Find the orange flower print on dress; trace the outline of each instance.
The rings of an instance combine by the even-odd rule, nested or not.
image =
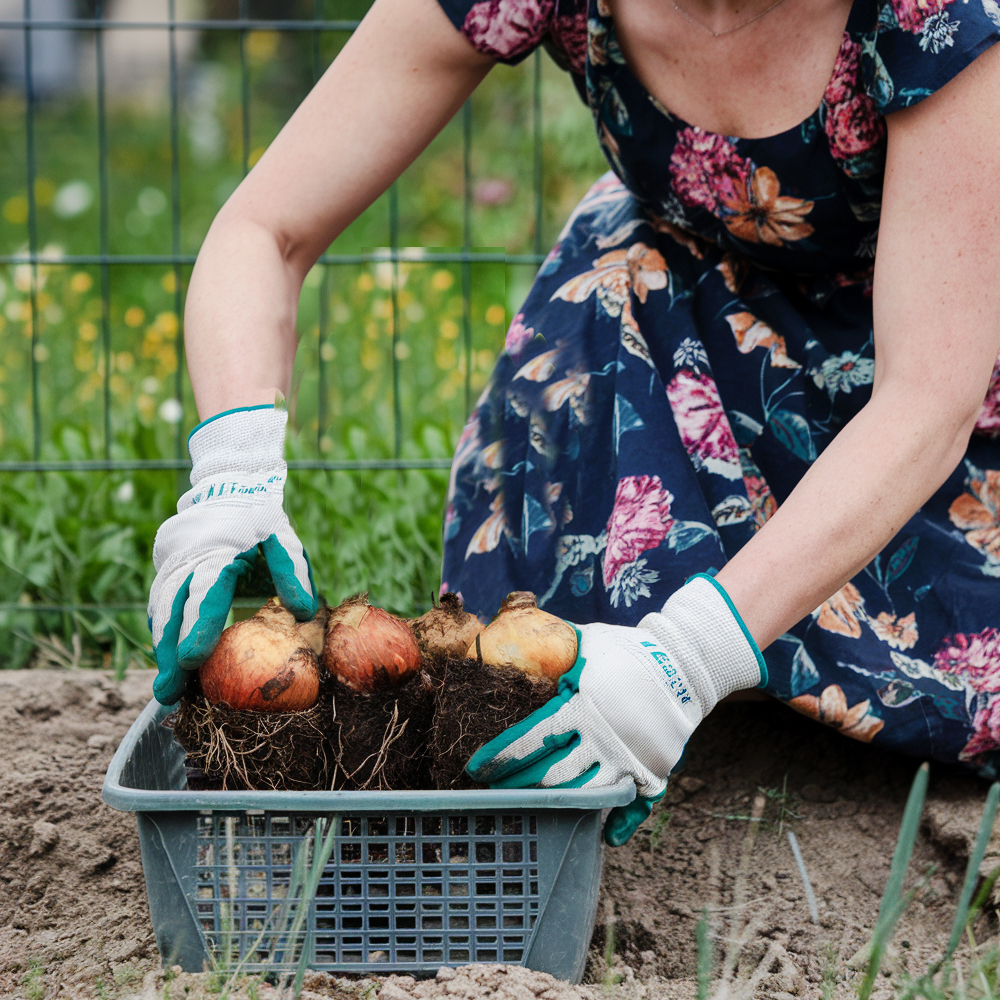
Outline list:
[[[820,696],[806,694],[788,701],[789,706],[807,716],[839,730],[843,735],[865,742],[870,742],[873,738],[884,726],[884,721],[871,712],[871,704],[868,699],[848,708],[846,697],[840,685],[830,685],[824,689]]]
[[[890,647],[899,650],[903,650],[911,648],[915,645],[919,637],[914,613],[899,618],[887,612],[880,612],[877,617],[868,619],[871,629],[880,640],[887,642]]]
[[[571,411],[578,422],[583,425],[588,424],[590,417],[587,398],[591,374],[579,366],[566,371],[566,377],[547,387],[542,395],[542,404],[548,412],[558,411],[568,400]]]
[[[722,203],[733,214],[724,217],[723,221],[733,236],[749,242],[761,242],[774,246],[803,239],[813,233],[813,226],[803,220],[812,210],[814,202],[780,195],[780,183],[774,171],[767,167],[759,167],[753,173],[748,185],[736,190],[735,195],[723,196]]]
[[[812,613],[818,625],[825,630],[853,638],[860,638],[862,633],[859,617],[863,617],[864,600],[855,586],[849,582]]]
[[[1000,470],[986,470],[983,479],[973,478],[969,480],[969,492],[962,494],[953,501],[949,508],[949,517],[954,525],[965,532],[966,541],[989,558],[991,562],[1000,562]]]
[[[622,328],[638,333],[638,327],[631,308],[630,290],[635,293],[640,302],[645,303],[650,291],[666,288],[668,283],[668,270],[666,262],[658,250],[639,242],[628,248],[610,251],[594,261],[592,270],[576,276],[556,290],[551,298],[576,303],[584,302],[593,292],[609,316],[621,316]]]
[[[759,467],[754,460],[749,448],[739,448],[739,457],[745,486],[753,519],[758,530],[775,513],[778,507],[777,502]]]
[[[748,354],[758,347],[768,348],[771,366],[795,369],[801,368],[800,364],[788,357],[785,340],[768,325],[749,312],[744,311],[725,316],[732,330],[739,350],[742,354]]]
[[[491,514],[480,526],[474,534],[469,543],[466,552],[465,557],[475,554],[483,554],[494,550],[499,543],[501,537],[507,527],[505,515],[503,508],[503,491],[497,493],[490,505]]]
[[[738,256],[731,253],[726,253],[716,268],[721,274],[726,287],[732,294],[738,294],[748,273],[748,266],[746,261],[742,256]]]

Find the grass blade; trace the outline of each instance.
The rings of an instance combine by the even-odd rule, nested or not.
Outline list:
[[[990,838],[1000,800],[1000,782],[995,782],[990,788],[973,850],[970,855],[951,935],[945,955],[945,960],[951,957],[960,942],[961,936],[969,916],[973,892],[979,877],[979,872]]]
[[[910,900],[903,897],[902,888],[916,838],[925,800],[929,776],[929,765],[925,762],[919,768],[912,784],[904,812],[885,891],[881,901],[878,920],[873,934],[867,972],[859,992],[859,1000],[868,1000],[881,966],[882,957],[896,923]]]
[[[807,872],[797,839],[793,831],[789,830],[787,836],[804,888],[811,920],[815,924],[820,924],[817,904],[813,888]]]
[[[697,1000],[707,1000],[711,976],[712,958],[712,949],[709,937],[709,926],[707,909],[703,909],[696,928],[697,958]]]
[[[303,919],[316,896],[323,873],[334,850],[336,838],[340,827],[338,815],[331,815],[328,820],[328,826],[321,845],[319,841],[322,830],[321,826],[322,820],[317,820],[315,842],[320,845],[314,856],[312,866],[309,872],[300,910]],[[304,940],[292,988],[293,997],[297,1000],[301,993],[309,956],[310,936],[308,932]]]

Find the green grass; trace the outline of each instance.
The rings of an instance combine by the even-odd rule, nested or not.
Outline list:
[[[889,988],[896,1000],[992,1000],[1000,994],[1000,948],[995,939],[977,942],[973,928],[990,905],[992,890],[1000,875],[1000,866],[983,879],[980,870],[990,839],[1000,800],[1000,782],[993,784],[988,792],[979,828],[956,905],[950,938],[941,955],[920,975],[897,971],[889,975],[884,965],[894,931],[909,906],[926,887],[934,870],[933,866],[906,889],[906,882],[927,791],[929,768],[926,763],[917,770],[906,804],[875,926],[868,943],[846,963],[840,960],[834,944],[827,942],[819,990],[823,1000],[839,996],[853,996],[861,1000],[869,1000],[877,982],[881,989]],[[733,977],[739,955],[733,953],[737,935],[731,927],[725,934],[712,926],[706,909],[697,923],[697,999],[749,997],[753,982],[768,971],[765,967],[772,959],[770,950],[748,980]],[[742,857],[747,858],[757,835],[758,825],[750,816]],[[746,889],[745,865],[740,864],[733,896],[738,900]],[[723,969],[716,969],[715,943],[728,946]]]
[[[35,116],[38,244],[54,257],[35,274],[25,265],[0,268],[0,460],[148,459],[186,457],[184,441],[198,418],[182,363],[178,369],[182,298],[190,271],[157,265],[115,265],[109,272],[106,308],[100,267],[58,264],[59,254],[95,254],[99,244],[97,117],[93,95],[84,93],[40,103]],[[394,274],[390,264],[317,267],[305,281],[299,312],[300,341],[290,411],[289,457],[310,459],[447,458],[500,349],[506,325],[531,282],[531,265],[473,264],[467,311],[460,266],[407,260]],[[105,666],[121,671],[131,661],[148,662],[149,642],[143,607],[152,577],[152,539],[186,485],[182,474],[149,470],[97,473],[0,474],[0,603],[101,606],[101,610],[0,611],[0,668],[36,663]],[[446,472],[355,473],[294,472],[286,492],[286,507],[312,559],[318,586],[329,601],[366,589],[374,600],[406,615],[424,608],[438,581]],[[207,32],[184,76],[180,109],[180,250],[195,253],[214,214],[242,177],[241,83],[235,35]],[[536,247],[532,159],[534,62],[496,68],[472,100],[472,184],[489,181],[504,197],[472,199],[472,245],[529,254]],[[108,250],[116,255],[171,253],[170,105],[108,96]],[[547,251],[570,208],[604,167],[588,113],[568,79],[544,58],[542,145],[545,206],[540,244]],[[399,243],[405,247],[458,248],[464,239],[462,125],[460,114],[398,182]],[[248,38],[252,163],[310,87],[313,71],[312,38],[255,31]],[[22,99],[9,91],[0,104],[0,254],[21,252],[28,246],[25,111]],[[388,198],[383,196],[330,248],[335,254],[366,251],[390,244]],[[324,5],[327,17],[357,16],[367,4],[343,0]],[[75,213],[66,211],[66,189],[91,192],[92,204]],[[334,33],[321,42],[320,64],[331,59],[347,36]],[[395,357],[399,367],[398,398],[393,399],[393,292],[397,303]],[[196,137],[207,120],[216,130],[212,149]]]

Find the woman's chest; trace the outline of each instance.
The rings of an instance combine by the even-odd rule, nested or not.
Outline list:
[[[776,135],[800,124],[819,107],[832,76],[851,9],[851,0],[755,0],[734,13],[712,15],[699,0],[608,0],[607,7],[621,53],[638,82],[663,106],[680,119],[711,133],[752,138]]]
[[[823,72],[809,82],[819,88],[799,105],[770,105],[784,114],[763,137],[740,136],[741,129],[714,130],[704,126],[724,123],[695,118],[697,125],[681,116],[670,94],[668,105],[641,80],[624,48],[609,0],[590,0],[585,91],[605,154],[619,177],[660,223],[695,234],[773,268],[805,274],[858,269],[872,258],[879,213],[885,150],[885,125],[864,88],[861,75],[864,12],[857,0],[846,27],[837,23],[841,41],[832,53],[825,53]],[[739,108],[751,113],[753,101],[764,101],[756,87],[745,104],[733,83],[752,71],[741,63],[706,108]],[[709,73],[686,93],[713,92]],[[687,71],[675,68],[677,80]]]

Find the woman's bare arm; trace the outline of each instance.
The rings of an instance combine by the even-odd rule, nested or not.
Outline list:
[[[831,443],[773,517],[718,575],[761,648],[767,645],[828,598],[872,559],[952,472],[961,459],[986,392],[1000,338],[1000,162],[1000,44],[985,53],[941,90],[914,107],[888,115],[889,149],[874,284],[875,376],[871,400]]]
[[[388,188],[454,114],[493,65],[457,32],[435,0],[377,0],[345,47],[214,220],[195,265],[186,302],[185,341],[188,367],[201,419],[234,407],[273,402],[276,391],[289,392],[296,341],[295,322],[302,280],[317,258],[345,227]]]

